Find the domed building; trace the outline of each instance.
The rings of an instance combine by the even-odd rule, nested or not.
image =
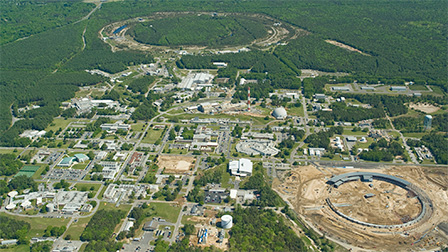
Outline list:
[[[277,120],[281,120],[286,118],[287,117],[287,113],[284,107],[279,107],[275,109],[274,109],[272,113],[272,114]]]

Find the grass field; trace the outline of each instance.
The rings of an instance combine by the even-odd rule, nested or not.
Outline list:
[[[49,226],[58,226],[58,227],[67,225],[69,221],[69,219],[59,218],[50,218],[32,217],[28,217],[14,216],[3,213],[0,213],[0,215],[5,216],[6,216],[19,220],[25,221],[31,224],[31,228],[27,234],[27,237],[30,238],[35,237],[39,237],[43,236],[45,229]]]
[[[146,124],[142,122],[137,122],[139,123],[132,124],[131,127],[132,131],[136,132],[140,132],[144,131],[147,125]]]
[[[426,86],[422,85],[410,85],[408,86],[410,90],[428,91],[426,90],[428,90]]]
[[[304,115],[304,108],[302,107],[290,107],[292,108],[288,108],[287,111],[288,115],[298,116],[303,117]]]
[[[0,149],[0,154],[12,154],[12,153],[16,155],[18,155],[22,150],[23,152],[23,148],[14,148],[17,149],[17,152],[14,152],[14,149]]]
[[[48,131],[53,130],[51,131],[55,132],[60,128],[65,129],[69,124],[69,123],[77,120],[79,119],[68,119],[66,120],[62,118],[57,118],[53,120],[53,122],[44,130]]]
[[[107,185],[106,187],[105,185],[99,194],[97,198],[100,199],[104,198],[103,197],[103,195],[106,189],[107,189]]]
[[[412,133],[403,133],[403,136],[406,137],[419,138],[424,137],[422,136],[429,134],[425,132],[414,132]]]
[[[101,186],[101,184],[99,183],[76,183],[75,187],[78,191],[82,191],[97,192]],[[90,189],[93,187],[93,190]]]
[[[160,139],[164,130],[161,129],[157,130],[151,129],[147,131],[147,135],[143,138],[142,142],[144,143],[148,143],[153,144],[159,139]]]
[[[433,94],[437,94],[442,95],[446,93],[438,86],[435,86],[431,85],[430,87],[433,91]]]
[[[30,250],[30,246],[28,245],[19,245],[15,246],[12,246],[7,248],[1,249],[0,250],[2,252],[29,252]]]
[[[37,180],[41,178],[41,175],[45,168],[46,167],[49,165],[41,165],[39,169],[36,171],[32,177],[33,179]]]
[[[173,206],[173,205],[169,203],[165,203],[153,202],[155,203],[150,203],[150,207],[154,207],[155,212],[154,216],[160,217],[167,220],[169,222],[175,223],[176,222],[181,209],[179,206]]]
[[[85,228],[92,217],[93,215],[92,216],[85,218],[78,218],[78,220],[77,222],[73,222],[67,230],[65,234],[66,235],[70,234],[72,240],[79,240],[80,238],[80,236]]]
[[[71,167],[73,169],[77,169],[81,170],[86,168],[86,167],[89,162],[88,161],[84,161],[86,162],[76,164]]]
[[[343,134],[345,135],[360,136],[366,136],[367,134],[367,132],[364,132],[360,131],[354,132],[352,131],[353,127],[351,128],[344,128],[344,130]]]

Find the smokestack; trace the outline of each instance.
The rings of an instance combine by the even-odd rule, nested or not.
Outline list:
[[[250,87],[248,87],[248,102],[247,100],[248,106],[248,110],[250,113]]]

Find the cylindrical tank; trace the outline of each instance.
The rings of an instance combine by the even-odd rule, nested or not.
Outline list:
[[[232,227],[233,223],[232,224],[233,219],[232,216],[228,215],[223,215],[221,218],[221,227],[225,229],[230,229]]]
[[[54,211],[55,205],[52,203],[48,203],[46,206],[46,207],[47,212],[51,212],[50,213]]]

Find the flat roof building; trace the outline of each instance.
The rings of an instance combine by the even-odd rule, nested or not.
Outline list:
[[[346,86],[341,87],[337,86],[330,88],[334,91],[350,91],[350,88]]]
[[[75,157],[66,157],[62,159],[58,165],[59,166],[63,167],[67,167],[71,166],[76,159]]]
[[[390,90],[393,91],[405,91],[407,90],[406,86],[391,86]]]
[[[242,158],[242,159],[229,162],[229,169],[232,175],[239,176],[251,176],[253,171],[253,164],[251,160]]]

